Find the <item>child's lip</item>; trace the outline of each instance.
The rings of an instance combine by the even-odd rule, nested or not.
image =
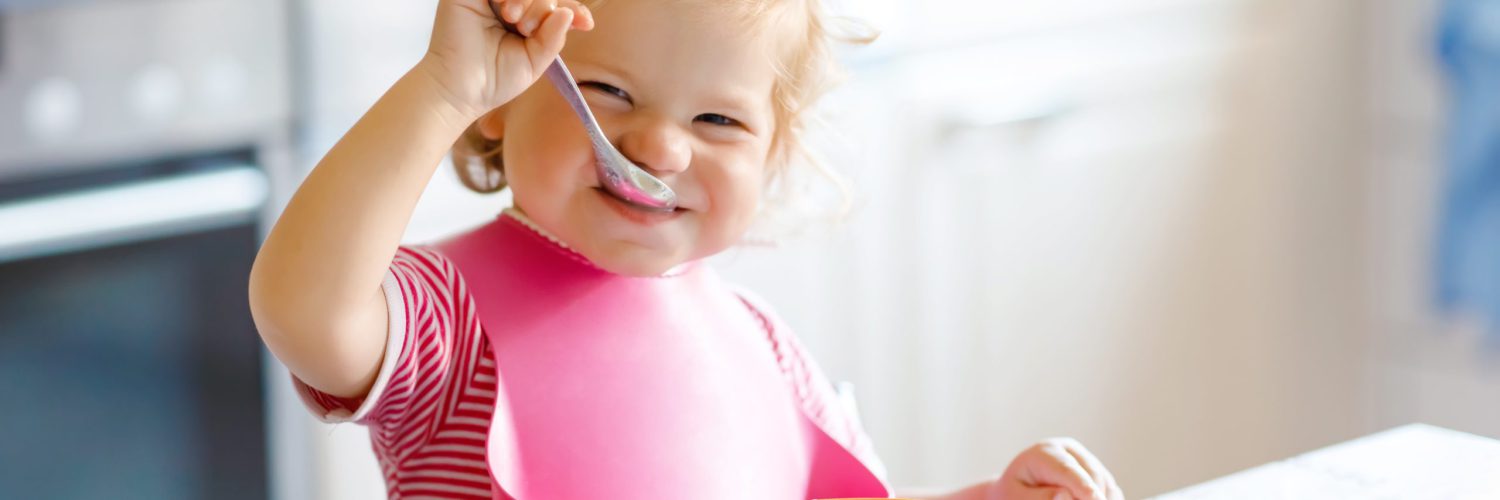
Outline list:
[[[592,189],[611,196],[619,198],[601,186],[592,186]],[[693,210],[686,207],[679,201],[679,202],[673,211],[676,212],[683,212]]]
[[[604,204],[621,217],[634,223],[645,226],[652,226],[674,220],[683,215],[685,209],[680,208],[667,212],[644,209],[623,200],[603,189],[596,188],[596,192],[601,198]]]

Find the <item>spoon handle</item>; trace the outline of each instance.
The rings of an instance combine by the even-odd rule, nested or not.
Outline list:
[[[582,122],[585,130],[596,149],[607,147],[613,147],[605,138],[601,129],[581,93],[580,89],[559,55],[548,67],[545,71],[545,75],[572,109]]]

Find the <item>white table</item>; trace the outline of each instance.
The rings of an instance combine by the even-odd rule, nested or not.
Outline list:
[[[1443,499],[1500,500],[1500,441],[1488,438],[1423,424],[1412,424],[1377,433],[1236,473],[1156,497],[1161,500],[1238,499]]]

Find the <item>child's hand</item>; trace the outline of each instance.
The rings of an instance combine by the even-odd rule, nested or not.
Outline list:
[[[1061,499],[1084,500],[1123,500],[1123,493],[1111,474],[1102,463],[1076,440],[1069,438],[1056,438],[1042,441],[1028,448],[1015,457],[1001,477],[989,488],[991,500],[1057,500]]]
[[[495,0],[495,9],[525,37],[504,31],[486,0],[439,0],[429,49],[417,67],[437,81],[451,105],[467,116],[476,117],[506,103],[522,92],[538,79],[562,49],[568,29],[588,30],[593,28],[592,13],[576,0]]]

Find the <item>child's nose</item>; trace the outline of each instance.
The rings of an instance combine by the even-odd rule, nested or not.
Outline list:
[[[624,131],[616,144],[625,156],[642,168],[655,175],[679,173],[687,169],[691,159],[691,145],[684,129],[663,118],[637,122],[635,126]]]

